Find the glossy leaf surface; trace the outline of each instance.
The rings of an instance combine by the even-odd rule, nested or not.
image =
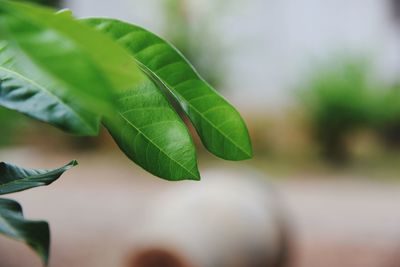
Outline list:
[[[77,162],[74,160],[60,168],[49,170],[42,170],[28,169],[20,167],[10,164],[2,162],[0,164],[0,195],[17,192],[36,187],[48,185],[58,179],[64,172],[77,165]]]
[[[35,251],[41,258],[45,264],[47,264],[49,255],[50,237],[49,227],[46,221],[30,221],[25,219],[23,215],[21,206],[15,201],[7,199],[0,199],[0,233],[16,240],[23,241]]]
[[[129,50],[143,70],[164,85],[177,100],[192,122],[200,136],[206,148],[219,157],[230,160],[239,160],[252,158],[252,150],[247,128],[239,113],[229,103],[201,78],[188,62],[173,46],[152,33],[140,27],[116,20],[110,19],[88,19],[84,21],[102,32],[107,33],[119,43]]]
[[[146,170],[155,175],[168,180],[182,180],[186,179],[197,180],[200,178],[198,170],[195,149],[194,145],[186,127],[178,115],[170,105],[163,94],[150,79],[144,79],[142,83],[131,90],[128,90],[120,95],[118,103],[119,107],[118,113],[111,117],[106,117],[104,123],[123,152],[131,159]]]

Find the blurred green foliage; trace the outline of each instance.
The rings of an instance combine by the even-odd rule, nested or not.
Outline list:
[[[225,68],[223,62],[223,49],[221,44],[217,41],[218,37],[213,30],[214,22],[211,14],[199,22],[195,24],[199,27],[194,27],[190,13],[188,0],[164,0],[163,11],[164,12],[165,26],[164,32],[167,40],[180,50],[183,54],[194,66],[202,76],[206,80],[214,87],[219,88],[224,84]]]
[[[0,107],[0,121],[1,125],[0,136],[0,146],[5,146],[10,144],[14,142],[16,138],[16,134],[20,127],[25,123],[26,123],[26,120],[24,116],[14,111],[9,110],[2,107]]]
[[[313,74],[314,75],[308,84],[302,95],[304,103],[311,125],[315,140],[320,145],[323,155],[329,160],[336,162],[343,162],[348,158],[348,154],[346,146],[346,138],[349,133],[358,128],[369,125],[371,117],[373,117],[374,109],[371,94],[372,90],[369,86],[368,79],[368,67],[363,61],[351,60],[344,62],[340,62],[323,67]]]
[[[383,139],[385,144],[387,148],[394,149],[400,149],[400,83],[387,90],[384,91],[383,94],[379,95],[374,98],[376,102],[375,107],[375,115],[374,120],[372,124]]]
[[[0,132],[0,146],[5,146],[11,144],[15,141],[17,131],[20,126],[27,123],[27,121],[25,117],[17,112],[6,109],[7,108],[0,107],[0,120],[2,128]],[[29,2],[37,4],[45,5],[53,7],[60,7],[63,0],[25,0],[22,2]]]
[[[0,121],[1,125],[0,136],[0,146],[6,146],[11,144],[15,141],[18,128],[27,121],[22,115],[17,112],[9,110],[0,106]],[[59,7],[61,3],[61,0],[26,0],[24,1],[16,0],[14,1],[27,2],[55,7]]]
[[[44,5],[52,7],[60,7],[63,1],[61,0],[13,0],[16,1],[25,2],[29,2],[37,4]]]

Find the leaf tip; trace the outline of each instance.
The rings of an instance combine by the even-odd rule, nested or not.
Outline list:
[[[199,171],[196,167],[196,170],[189,172],[188,171],[185,175],[179,176],[164,176],[156,175],[159,177],[168,181],[174,182],[187,181],[199,181],[201,180],[201,176]]]
[[[68,165],[72,167],[74,167],[80,164],[78,162],[77,160],[72,160]]]
[[[50,227],[48,222],[44,221],[43,221],[36,222],[41,225],[42,229],[42,233],[44,233],[42,237],[43,238],[43,242],[42,246],[34,246],[31,244],[33,250],[37,252],[43,263],[43,266],[48,266],[49,264],[50,250]]]
[[[73,14],[72,10],[67,8],[65,8],[58,10],[56,13],[56,15],[70,17],[68,18],[73,18]]]
[[[253,158],[254,157],[254,153],[251,143],[248,148],[245,152],[245,156],[244,156],[243,160],[248,160]]]
[[[197,173],[196,176],[193,176],[187,179],[187,180],[196,181],[200,181],[201,179],[200,173]]]
[[[201,180],[201,178],[200,172],[197,166],[197,163],[195,168],[191,173],[190,171],[191,176],[186,180],[199,181]]]

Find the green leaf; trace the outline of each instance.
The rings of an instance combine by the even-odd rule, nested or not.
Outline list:
[[[130,88],[135,80],[135,72],[139,72],[127,52],[109,38],[80,23],[64,13],[56,14],[50,9],[40,7],[32,5],[0,0],[0,105],[19,111],[37,119],[51,124],[68,132],[81,135],[97,135],[99,128],[100,116],[113,110],[114,91]]]
[[[18,111],[38,120],[46,122],[66,132],[83,135],[97,135],[99,128],[99,118],[76,103],[76,101],[72,101],[72,96],[67,94],[65,96],[59,95],[57,91],[51,92],[49,87],[46,82],[33,81],[31,79],[16,72],[10,68],[4,67],[5,64],[0,63],[3,66],[0,66],[0,105],[7,108]],[[4,54],[0,50],[0,60]]]
[[[49,257],[50,235],[49,227],[46,221],[29,221],[24,219],[21,206],[15,201],[7,199],[0,199],[0,234],[2,234],[17,240],[23,241],[35,251],[41,258],[46,265]]]
[[[10,164],[2,162],[0,164],[0,195],[17,192],[36,187],[48,185],[58,179],[64,172],[73,167],[77,165],[77,161],[74,160],[60,168],[49,170],[43,170],[27,169],[23,168]]]
[[[110,19],[86,19],[85,22],[102,32],[107,33],[119,43],[130,51],[142,69],[163,85],[177,100],[192,122],[200,136],[206,148],[219,157],[230,160],[239,160],[252,158],[252,150],[247,128],[239,113],[229,103],[201,78],[188,62],[173,46],[152,33],[140,27],[116,20]]]
[[[182,180],[187,179],[198,180],[200,177],[197,167],[195,148],[189,133],[185,125],[162,93],[151,80],[146,79],[138,86],[121,94],[118,102],[119,106],[118,112],[113,116],[104,118],[104,123],[123,152],[131,159],[146,170],[155,175],[168,180]]]

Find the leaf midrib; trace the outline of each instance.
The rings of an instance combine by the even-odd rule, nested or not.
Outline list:
[[[20,234],[18,233],[21,233],[17,230],[18,229],[14,227],[13,224],[9,223],[8,220],[5,219],[3,214],[0,213],[0,224],[6,225],[6,228],[7,226],[10,231],[11,229],[12,234],[14,238],[14,239],[18,239],[20,238]]]
[[[0,70],[13,74],[19,77],[29,83],[35,86],[44,91],[50,96],[58,102],[62,104],[63,108],[64,107],[72,113],[84,124],[88,125],[86,121],[81,117],[79,113],[78,113],[68,105],[60,98],[54,94],[49,90],[45,87],[39,84],[27,77],[17,72],[7,68],[0,66]]]
[[[243,147],[237,144],[228,136],[223,133],[218,126],[215,125],[194,106],[188,101],[184,99],[184,98],[180,93],[170,88],[174,88],[171,86],[162,79],[153,71],[144,64],[135,58],[135,60],[141,69],[145,72],[149,72],[159,80],[172,94],[174,94],[178,95],[180,100],[184,101],[189,106],[204,120],[214,128],[223,136],[235,146],[243,153],[249,157],[253,156],[247,152]],[[205,82],[200,79],[199,80],[203,82]]]
[[[142,131],[132,123],[120,112],[118,112],[121,117],[130,125],[134,128],[141,134],[153,145],[168,158],[183,169],[191,175],[192,175],[192,177],[198,178],[198,175],[194,173],[186,167],[176,160],[168,155],[164,150],[155,143]]]
[[[27,177],[14,179],[5,183],[0,184],[0,195],[4,193],[1,192],[2,189],[7,189],[7,187],[14,185],[23,184],[28,182],[29,183],[33,183],[37,186],[36,187],[48,185],[58,179],[58,177],[55,178],[51,177],[50,179],[46,179],[46,181],[35,181],[35,179],[39,179],[44,178],[55,175],[60,175],[60,176],[69,169],[77,165],[76,161],[71,161],[71,162],[57,169],[49,170],[50,171],[43,170],[42,169],[43,173],[34,174]],[[15,167],[19,168],[17,166],[13,166],[11,167]]]

